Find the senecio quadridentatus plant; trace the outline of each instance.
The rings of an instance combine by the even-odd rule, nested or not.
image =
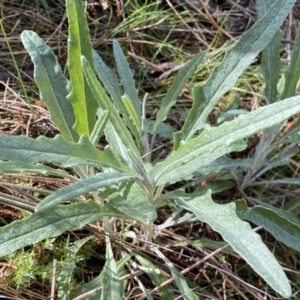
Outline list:
[[[177,75],[165,96],[161,101],[155,120],[146,119],[145,109],[147,99],[140,100],[129,66],[117,41],[112,42],[118,77],[108,68],[96,51],[92,49],[89,32],[81,0],[66,0],[66,6],[69,23],[68,54],[68,69],[69,79],[64,75],[53,52],[35,32],[25,30],[20,37],[35,66],[34,75],[42,99],[48,108],[51,118],[61,133],[51,139],[42,136],[35,139],[23,136],[0,135],[0,173],[20,173],[24,172],[70,178],[72,183],[47,195],[33,209],[27,217],[0,228],[0,257],[47,238],[56,236],[70,229],[79,228],[102,219],[106,234],[106,264],[101,274],[90,282],[103,287],[94,290],[93,296],[103,299],[121,299],[124,291],[124,284],[118,280],[127,264],[119,265],[113,256],[110,239],[113,221],[117,219],[132,219],[141,224],[145,245],[165,262],[185,300],[198,299],[197,288],[191,289],[183,277],[155,245],[155,230],[188,221],[178,213],[186,210],[196,218],[208,224],[277,292],[283,297],[290,297],[292,292],[289,280],[274,256],[262,241],[259,235],[250,228],[249,221],[264,228],[289,247],[300,250],[300,228],[281,211],[270,206],[259,205],[249,208],[245,200],[236,200],[226,204],[218,204],[212,200],[213,190],[209,189],[188,194],[183,190],[166,191],[168,185],[181,181],[226,170],[231,174],[239,167],[244,168],[243,162],[229,158],[227,153],[245,150],[246,146],[244,139],[258,132],[263,132],[262,140],[252,160],[247,162],[249,167],[240,187],[245,189],[252,181],[251,174],[261,166],[261,162],[278,143],[283,143],[283,137],[277,138],[285,121],[290,117],[300,112],[300,97],[295,95],[299,79],[299,34],[297,35],[292,56],[293,61],[278,83],[281,74],[279,50],[281,36],[280,27],[293,7],[295,0],[257,1],[256,7],[260,18],[226,54],[223,60],[215,69],[205,83],[192,86],[193,105],[181,130],[169,136],[174,148],[168,157],[153,164],[151,155],[156,135],[163,135],[166,117],[186,82],[205,57],[205,52],[201,52],[185,64]],[[267,104],[251,112],[241,114],[215,127],[210,127],[207,122],[208,116],[222,96],[232,88],[241,74],[262,51],[261,69],[266,82],[265,97]],[[162,200],[165,205],[171,203],[179,208],[173,220],[158,227],[154,226],[157,208],[162,205]],[[166,279],[157,269],[159,276],[153,276],[149,261],[136,255],[137,260],[157,287]],[[59,292],[71,297],[79,296],[87,290],[80,286],[71,296],[67,285],[59,285]],[[108,144],[103,151],[95,146],[104,133]],[[297,123],[292,133],[295,139],[299,130]],[[89,195],[89,200],[81,200],[80,195]],[[74,172],[69,174],[62,168],[72,168]],[[17,207],[22,210],[26,210],[20,201]],[[52,168],[51,164],[60,165],[62,169]],[[1,193],[1,201],[5,202],[5,198]],[[154,242],[150,248],[147,242]]]

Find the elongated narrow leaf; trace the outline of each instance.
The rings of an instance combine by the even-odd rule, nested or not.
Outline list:
[[[51,212],[47,211],[38,212],[22,220],[16,221],[6,226],[0,228],[0,258],[23,247],[34,244],[44,239],[58,235],[70,229],[80,228],[87,224],[96,220],[102,220],[108,217],[124,217],[124,215],[119,212],[108,204],[101,206],[92,201],[86,201],[88,202],[72,204],[64,206],[59,206],[52,209]]]
[[[243,221],[236,216],[235,204],[231,203],[223,205],[217,204],[212,201],[210,190],[204,195],[200,196],[194,195],[189,195],[182,193],[174,193],[175,201],[179,206],[191,211],[202,221],[210,225],[216,232],[220,233],[225,241],[230,244],[235,251],[242,256],[253,269],[276,291],[283,297],[288,298],[291,296],[291,288],[288,280],[285,274],[275,258],[262,241],[259,235],[253,232],[249,224]]]
[[[0,174],[7,173],[31,173],[47,175],[51,175],[61,177],[67,177],[74,178],[74,177],[63,171],[58,169],[56,169],[40,164],[35,165],[19,161],[18,162],[14,161],[8,161],[6,162],[0,162]]]
[[[162,253],[157,249],[152,249],[154,250],[157,256],[161,258],[169,269],[175,281],[177,286],[182,294],[182,298],[185,300],[196,300],[200,298],[190,289],[190,288],[187,283],[186,277],[185,279],[183,275],[182,276],[179,272],[163,253]]]
[[[285,85],[284,90],[281,96],[283,99],[287,97],[289,97],[295,95],[299,80],[300,76],[300,25],[298,25],[297,33],[292,52],[291,61],[289,66],[284,75],[285,79]]]
[[[135,257],[139,262],[139,263],[143,266],[139,268],[144,271],[150,278],[154,286],[159,286],[163,284],[167,279],[167,278],[160,269],[160,268],[156,266],[149,260],[139,255],[135,255]],[[172,286],[169,284],[170,285],[163,286],[159,289],[159,293],[161,297],[161,299],[175,299],[175,295],[174,295]]]
[[[142,133],[141,119],[141,115],[139,115],[137,114],[134,106],[130,98],[126,95],[126,94],[122,96],[122,102],[125,108],[128,115],[129,121],[128,125],[137,140],[139,140]]]
[[[74,143],[66,140],[62,136],[58,135],[54,139],[49,139],[42,136],[36,139],[29,138],[24,136],[16,136],[0,135],[0,159],[5,160],[11,160],[20,161],[28,163],[49,162],[58,164],[64,167],[71,167],[81,165],[92,165],[98,167],[112,167],[116,169],[130,174],[134,173],[114,157],[106,151],[100,151],[95,147],[91,143],[85,135],[81,137],[78,143]]]
[[[122,50],[118,42],[119,41],[114,40],[113,43],[113,48],[114,56],[116,63],[118,73],[126,95],[127,95],[132,102],[135,109],[135,114],[141,116],[141,103],[138,97],[138,95],[133,78],[132,72],[130,68]],[[139,123],[135,125],[138,127]]]
[[[106,237],[106,254],[105,256],[106,260],[105,265],[103,269],[101,280],[102,288],[101,300],[120,300],[122,299],[121,290],[121,286],[118,274],[118,270],[117,267],[112,250],[111,245],[109,238],[110,237]]]
[[[109,117],[109,111],[107,110],[105,110],[97,114],[98,118],[96,122],[95,126],[91,134],[90,139],[92,143],[92,144],[96,145],[99,141],[101,137],[103,134],[104,129],[108,121]]]
[[[250,221],[251,222],[262,227],[273,235],[277,240],[294,249],[300,252],[300,228],[299,224],[296,224],[288,219],[287,215],[281,213],[280,215],[279,210],[272,209],[271,207],[256,206],[252,208],[248,208],[244,200],[239,200],[235,202],[237,207],[237,214],[241,219]]]
[[[101,274],[87,283],[82,285],[78,287],[77,288],[72,296],[74,297],[71,299],[77,299],[76,297],[87,300],[99,300],[101,297],[102,291],[101,282],[102,276],[102,272]]]
[[[85,57],[82,57],[81,60],[84,72],[86,79],[92,90],[98,102],[101,109],[110,111],[109,122],[108,122],[105,130],[107,138],[109,142],[113,149],[118,151],[118,154],[126,163],[137,171],[138,169],[128,154],[128,150],[132,151],[133,154],[136,158],[140,165],[142,165],[142,161],[138,150],[135,144],[131,135],[116,109],[106,94],[103,88],[92,71],[91,67]]]
[[[67,95],[69,94],[69,82],[63,73],[55,55],[50,47],[48,47],[45,43],[36,33],[27,30],[22,32],[21,37],[22,41],[34,64],[34,78],[40,92],[41,98],[45,103],[49,111],[51,119],[59,129],[62,136],[71,141],[78,141],[78,136],[72,128],[75,122],[75,118],[72,105],[67,99]]]
[[[192,75],[203,59],[205,55],[205,52],[201,52],[196,55],[183,67],[175,78],[167,92],[166,96],[161,100],[160,106],[157,115],[153,130],[153,134],[156,134],[159,126],[164,121],[168,114],[171,108],[176,102],[179,95],[190,76]]]
[[[93,236],[89,236],[75,242],[74,244],[67,249],[67,255],[66,253],[67,258],[66,261],[63,261],[57,279],[57,287],[58,291],[57,293],[58,299],[63,300],[68,300],[70,296],[71,287],[70,284],[76,264],[76,256],[78,252],[84,244],[88,241],[93,238]]]
[[[73,106],[76,119],[76,122],[74,127],[78,134],[81,135],[85,134],[90,137],[96,121],[96,113],[98,106],[97,102],[84,77],[81,65],[81,55],[85,56],[94,70],[94,62],[90,34],[83,7],[81,0],[66,0],[66,6],[69,25],[68,50],[68,62],[67,62],[69,71],[72,90],[68,97]]]
[[[194,136],[195,132],[203,128],[206,122],[208,116],[221,96],[232,88],[240,75],[251,63],[254,59],[266,46],[278,30],[295,3],[295,0],[276,0],[266,14],[243,35],[235,46],[227,52],[224,59],[220,65],[216,67],[207,82],[201,86],[195,86],[193,90],[193,96],[194,100],[192,108],[181,132],[175,133],[175,139],[174,150],[179,147],[180,141],[190,139]]]
[[[240,140],[257,132],[282,122],[300,111],[300,95],[292,98],[286,99],[272,104],[265,107],[261,107],[254,111],[240,116],[232,121],[224,123],[217,127],[206,129],[197,137],[187,142],[181,144],[178,150],[173,152],[165,161],[156,165],[152,171],[152,175],[159,185],[169,182],[173,182],[184,178],[201,167],[209,163],[219,157],[223,153],[231,150],[223,148],[234,142]]]
[[[280,52],[281,40],[283,35],[283,31],[278,31],[274,37],[268,45],[262,52],[262,60],[261,65],[259,69],[263,75],[265,79],[266,84],[265,89],[263,94],[266,99],[268,104],[273,103],[279,100],[279,93],[277,87],[279,77],[283,64],[280,58]]]
[[[48,209],[63,202],[72,200],[81,195],[87,194],[92,191],[95,191],[101,188],[106,187],[110,187],[114,185],[118,186],[122,182],[132,179],[133,178],[129,176],[121,173],[100,173],[96,175],[76,182],[60,189],[46,197],[36,206],[36,211],[50,210]]]
[[[105,64],[100,56],[99,56],[95,50],[94,52],[95,66],[98,76],[110,95],[113,102],[116,105],[117,109],[122,116],[126,125],[132,132],[139,141],[139,134],[135,125],[131,119],[130,120],[130,115],[127,111],[124,106],[123,101],[121,101],[123,92],[121,92],[120,85],[115,75]],[[133,113],[136,114],[136,112]],[[140,121],[137,122],[140,123]]]
[[[273,38],[262,52],[261,65],[259,69],[263,75],[265,79],[266,84],[265,89],[263,94],[266,97],[267,103],[272,103],[279,100],[279,93],[277,89],[277,85],[281,69],[283,66],[280,56],[281,44],[281,39],[283,34],[280,29],[274,36]],[[274,0],[260,0],[262,1],[257,1],[256,5],[256,9],[260,19],[270,8]]]
[[[94,56],[94,60],[95,66],[98,76],[110,95],[113,101],[117,107],[119,112],[125,117],[126,116],[126,112],[121,100],[122,94],[117,78],[111,69],[107,67],[103,60],[102,59],[98,54],[96,51],[93,52]]]

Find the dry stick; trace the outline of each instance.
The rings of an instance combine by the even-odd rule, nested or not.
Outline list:
[[[93,294],[95,294],[93,293],[102,289],[102,286],[101,286],[99,287],[98,287],[83,294],[82,294],[79,296],[73,299],[74,300],[82,300],[87,298],[87,296],[89,296]]]
[[[53,263],[52,277],[51,288],[51,293],[50,300],[55,300],[55,295],[56,279],[56,273],[57,267],[56,269],[57,264],[57,260],[55,259],[54,258]]]

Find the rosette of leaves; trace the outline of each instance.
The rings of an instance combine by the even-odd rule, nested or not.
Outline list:
[[[181,190],[168,193],[165,188],[170,184],[189,179],[207,169],[218,171],[223,168],[227,153],[245,150],[246,146],[244,139],[258,132],[276,128],[288,118],[300,112],[300,96],[294,96],[299,74],[294,80],[295,84],[282,94],[282,98],[252,112],[244,114],[213,128],[208,125],[207,118],[221,97],[232,88],[241,74],[253,61],[261,51],[269,52],[268,44],[277,39],[279,28],[294,5],[295,0],[261,1],[261,17],[226,54],[224,58],[204,84],[193,86],[193,105],[181,130],[172,134],[173,149],[167,158],[153,164],[151,154],[156,134],[162,134],[167,126],[164,121],[187,80],[205,57],[205,52],[201,52],[189,61],[177,75],[161,103],[155,121],[148,120],[145,113],[146,99],[140,101],[130,69],[118,42],[113,41],[113,52],[116,63],[118,77],[107,67],[99,55],[92,48],[88,28],[81,0],[66,0],[66,6],[69,23],[68,56],[68,67],[69,79],[65,77],[53,52],[35,32],[24,31],[21,36],[24,45],[31,57],[35,67],[34,76],[42,99],[48,108],[51,118],[61,133],[52,139],[40,136],[36,139],[20,136],[0,135],[0,173],[18,173],[26,172],[49,175],[72,179],[72,183],[44,197],[30,216],[0,228],[0,256],[4,256],[16,250],[49,237],[56,236],[70,229],[81,227],[101,219],[106,232],[106,263],[101,274],[89,283],[81,286],[71,295],[67,286],[73,270],[66,265],[60,276],[59,294],[61,300],[86,294],[91,299],[122,299],[126,284],[119,279],[130,259],[130,254],[121,261],[116,261],[112,252],[110,236],[114,219],[134,219],[142,225],[145,244],[153,240],[157,207],[171,202],[179,207],[193,213],[194,217],[208,224],[276,291],[283,297],[290,297],[291,289],[288,279],[276,259],[259,237],[243,219],[258,223],[275,233],[279,228],[283,234],[294,234],[293,246],[299,241],[299,228],[274,210],[261,207],[249,209],[244,202],[217,204],[212,199],[210,190],[188,194]],[[165,261],[184,299],[198,299],[197,288],[192,289],[185,279],[154,244],[149,249]],[[148,274],[154,285],[158,286],[166,280],[165,275],[149,260],[136,254],[135,266]],[[276,75],[267,91],[268,97],[274,98],[274,83],[278,78],[278,71],[275,75],[264,65],[266,79]],[[167,285],[159,291],[163,299],[173,299],[174,295],[171,288]],[[108,144],[103,151],[95,146],[104,133]],[[42,163],[48,163],[74,169],[72,175],[62,169],[53,168]],[[79,196],[88,194],[90,199],[83,201]],[[151,299],[145,288],[144,293]]]

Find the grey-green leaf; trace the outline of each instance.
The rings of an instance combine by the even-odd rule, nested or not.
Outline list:
[[[94,237],[92,236],[88,236],[79,240],[75,241],[73,245],[68,247],[66,256],[67,256],[66,260],[62,262],[58,277],[57,278],[57,289],[58,289],[57,293],[58,299],[63,300],[69,300],[70,294],[71,289],[70,284],[76,264],[76,256],[81,247],[88,241]]]
[[[133,78],[132,72],[130,68],[122,50],[118,42],[119,41],[114,40],[113,43],[113,49],[114,57],[116,62],[118,73],[126,95],[127,95],[132,102],[135,109],[135,113],[140,116],[141,114],[141,103],[138,97],[138,95]]]
[[[65,167],[69,167],[81,165],[90,165],[98,167],[112,167],[118,170],[131,174],[134,173],[130,169],[119,161],[108,152],[98,150],[89,140],[85,135],[81,137],[78,143],[71,142],[58,135],[53,140],[42,136],[36,139],[29,138],[24,136],[11,136],[2,134],[0,137],[0,159],[5,160],[11,160],[22,161],[27,163],[48,162],[55,163]]]
[[[298,86],[300,75],[300,25],[298,25],[298,27],[296,37],[294,42],[294,46],[292,52],[291,61],[288,68],[284,74],[285,81],[284,88],[282,95],[281,94],[282,99],[295,95]]]
[[[127,184],[121,192],[114,195],[108,197],[110,203],[116,207],[119,211],[124,213],[130,218],[140,220],[143,222],[147,220],[154,221],[157,217],[155,208],[149,201],[145,195],[141,187],[137,183],[133,182],[132,184]]]
[[[6,226],[0,228],[0,258],[23,247],[34,244],[44,239],[62,234],[64,232],[69,229],[80,228],[87,224],[96,220],[102,220],[107,217],[125,217],[125,216],[109,205],[100,206],[93,201],[88,201],[79,203],[56,207],[51,210],[51,212],[47,211],[38,212],[22,220],[16,221]]]
[[[295,3],[295,0],[276,0],[264,16],[246,32],[245,32],[236,45],[227,52],[223,61],[214,70],[207,82],[201,86],[194,86],[193,93],[194,103],[182,131],[175,134],[174,150],[178,148],[181,141],[191,139],[197,130],[201,130],[204,126],[208,116],[221,96],[232,88],[239,77],[242,73],[251,63],[254,59],[266,46],[278,30]]]
[[[158,129],[160,125],[164,120],[168,114],[172,106],[176,103],[178,95],[179,95],[190,76],[191,76],[205,56],[205,52],[201,52],[196,55],[189,61],[186,64],[180,71],[172,83],[172,84],[168,90],[166,95],[161,101],[155,122],[153,130],[153,134],[156,134]]]
[[[281,69],[283,65],[280,56],[281,45],[281,41],[283,34],[281,30],[278,31],[262,52],[261,64],[259,70],[263,75],[265,79],[266,84],[265,89],[263,93],[267,100],[267,104],[275,102],[279,99],[279,93],[277,89],[277,85]],[[262,0],[256,2],[256,9],[260,19],[270,8],[273,2],[272,0]],[[289,96],[293,96],[293,94]]]
[[[205,195],[197,196],[196,194],[190,195],[182,193],[174,193],[175,201],[179,206],[191,211],[202,221],[208,224],[216,231],[220,233],[225,241],[230,244],[235,251],[242,256],[253,269],[276,291],[283,297],[288,298],[291,296],[291,288],[288,280],[281,267],[273,255],[262,241],[259,235],[253,231],[248,223],[241,220],[236,214],[236,208],[234,203],[231,203],[223,205],[217,204],[212,200],[210,190]]]
[[[61,134],[67,139],[71,141],[77,141],[78,137],[77,133],[72,128],[75,122],[75,118],[73,108],[71,104],[67,99],[67,95],[69,94],[69,82],[63,73],[55,55],[51,48],[45,44],[45,43],[36,33],[26,30],[22,32],[21,37],[22,41],[34,64],[34,79],[40,91],[41,98],[46,104],[50,114],[51,119],[59,129]]]
[[[274,103],[265,107],[261,107],[254,111],[247,114],[241,115],[232,121],[224,123],[217,127],[206,129],[197,137],[187,142],[181,144],[178,150],[173,152],[164,162],[155,165],[151,173],[158,185],[178,180],[184,178],[201,167],[211,162],[232,149],[225,147],[230,145],[235,142],[262,130],[282,122],[300,111],[300,96],[297,96]]]
[[[132,180],[132,177],[121,173],[99,173],[99,174],[87,178],[61,188],[55,192],[44,198],[36,207],[36,211],[48,210],[54,206],[62,203],[63,202],[72,200],[81,195],[87,194],[92,191],[96,191],[101,188],[114,186],[118,186],[122,182]]]
[[[51,175],[61,177],[67,177],[74,178],[73,176],[59,169],[55,169],[41,164],[37,164],[35,165],[19,161],[18,162],[14,161],[6,161],[4,162],[0,162],[0,174],[7,173],[31,173],[47,175]]]
[[[248,208],[244,200],[239,200],[234,203],[236,203],[237,215],[242,219],[247,220],[257,225],[262,227],[273,235],[277,240],[294,249],[300,252],[300,228],[299,224],[296,224],[288,219],[287,214],[279,213],[279,209],[273,209],[270,207],[256,206],[252,208]]]
[[[118,274],[118,269],[115,261],[110,242],[109,237],[106,237],[106,254],[105,256],[106,260],[102,273],[101,279],[102,289],[101,300],[120,300],[122,299],[121,294],[121,285]]]
[[[90,87],[102,110],[108,110],[110,113],[109,118],[108,127],[110,122],[114,128],[111,128],[110,133],[107,137],[115,150],[118,150],[118,153],[127,163],[129,166],[131,164],[130,159],[127,153],[127,150],[130,149],[134,154],[141,162],[141,158],[131,135],[112,102],[107,95],[104,90],[100,83],[96,78],[89,63],[85,57],[81,57],[81,61],[85,76],[86,80]]]

